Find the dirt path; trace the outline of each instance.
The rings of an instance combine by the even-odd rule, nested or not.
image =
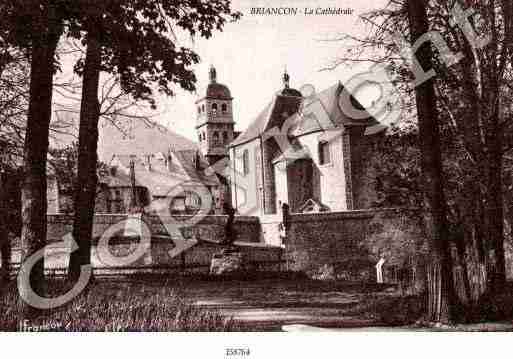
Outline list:
[[[346,328],[368,326],[380,326],[379,321],[355,313],[355,309],[360,305],[362,299],[369,296],[391,295],[385,286],[364,286],[360,284],[334,283],[303,280],[299,281],[267,280],[258,281],[198,282],[183,285],[180,289],[185,297],[189,299],[202,308],[218,310],[224,314],[243,323],[253,330],[282,330],[282,325],[301,324],[307,324],[312,326]]]

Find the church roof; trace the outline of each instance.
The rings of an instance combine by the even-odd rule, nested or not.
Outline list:
[[[298,109],[302,100],[301,97],[293,96],[285,96],[280,94],[276,94],[273,99],[251,123],[246,130],[235,139],[229,146],[231,147],[242,144],[258,137],[267,130],[277,126],[281,128],[283,121],[291,115],[297,112]]]
[[[302,96],[301,92],[297,90],[292,88],[287,87],[283,89],[280,94],[284,96],[291,96],[302,97]]]
[[[229,88],[225,85],[217,82],[217,71],[214,66],[211,66],[209,72],[209,77],[210,81],[205,91],[204,90],[205,96],[200,98],[196,103],[204,98],[216,99],[223,100],[231,100],[232,98]]]
[[[289,133],[293,136],[298,136],[307,133],[329,128],[356,125],[373,126],[380,123],[369,115],[366,119],[351,119],[343,112],[339,105],[339,97],[344,88],[340,82],[320,92],[314,100],[298,97],[277,95],[251,123],[246,130],[231,143],[230,147],[236,146],[242,144],[260,136],[266,131],[275,126],[281,128],[285,121],[293,124],[289,129]],[[363,106],[351,95],[351,100],[355,108],[364,110]],[[289,116],[282,117],[287,111]]]
[[[208,98],[212,98],[224,100],[230,100],[232,99],[231,94],[229,89],[226,85],[218,83],[211,83],[207,86],[206,93],[206,97]]]
[[[323,130],[328,130],[347,126],[362,125],[367,127],[380,124],[370,114],[364,118],[354,119],[349,117],[341,107],[339,103],[340,94],[346,89],[340,82],[320,92],[315,99],[304,101],[301,108],[300,113],[294,114],[294,118],[288,120],[294,123],[289,132],[291,135],[296,137],[308,133]],[[364,108],[352,95],[350,99],[354,108],[365,112]]]

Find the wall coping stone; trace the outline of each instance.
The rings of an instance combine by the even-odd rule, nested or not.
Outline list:
[[[327,221],[339,219],[369,219],[375,216],[376,214],[390,212],[390,213],[405,212],[416,212],[420,210],[416,208],[378,208],[376,209],[355,210],[347,211],[327,212],[305,213],[291,213],[289,219],[290,222],[298,222],[321,221]]]
[[[259,217],[260,223],[263,224],[281,223],[283,219],[282,215],[280,214],[266,214],[268,215],[263,215]]]
[[[127,218],[128,218],[128,214],[98,214],[94,216],[94,223],[101,224],[114,224]],[[71,224],[73,221],[73,215],[59,214],[47,214],[47,223],[52,224],[62,223]],[[207,215],[196,224],[220,224],[224,225],[227,221],[228,217],[227,215]],[[259,221],[258,217],[248,216],[235,216],[235,223],[258,223]],[[149,223],[158,223],[162,221],[161,217],[154,215],[149,215],[144,217]],[[177,221],[189,219],[192,217],[190,216],[172,216]],[[163,217],[164,222],[167,217]]]
[[[283,247],[270,244],[268,244],[260,242],[252,242],[234,241],[232,246],[239,247],[248,247],[258,249],[270,249],[283,250]],[[206,243],[215,245],[219,245],[221,244],[217,241],[209,239],[203,239],[198,243]],[[224,249],[227,246],[223,246]]]

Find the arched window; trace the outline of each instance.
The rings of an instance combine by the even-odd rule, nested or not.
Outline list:
[[[213,103],[211,107],[212,109],[212,113],[215,114],[217,113],[218,108],[217,103]]]
[[[202,134],[200,133],[198,135],[200,143],[202,140]]]
[[[205,110],[205,108],[204,103],[201,107],[201,111],[204,112]]]
[[[201,108],[199,105],[197,109],[198,110],[198,114],[202,113],[201,112]]]
[[[225,103],[223,103],[221,107],[222,111],[223,114],[227,112],[227,104]]]
[[[228,143],[228,132],[224,131],[223,134],[223,142],[224,144]]]
[[[213,143],[215,144],[219,144],[219,134],[216,130],[213,134]]]
[[[203,140],[206,140],[206,136],[204,131],[203,134]]]

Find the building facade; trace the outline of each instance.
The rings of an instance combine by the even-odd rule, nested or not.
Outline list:
[[[384,126],[370,116],[352,120],[339,100],[346,89],[341,83],[337,83],[321,92],[305,98],[302,93],[290,86],[290,76],[285,72],[283,76],[283,88],[275,94],[267,105],[242,133],[235,132],[233,98],[229,87],[218,81],[216,68],[210,67],[208,86],[195,103],[197,142],[191,141],[158,124],[130,119],[117,121],[115,125],[106,123],[100,129],[99,158],[110,167],[110,173],[100,179],[96,212],[101,213],[125,213],[131,211],[131,207],[145,208],[152,211],[167,209],[172,213],[185,214],[193,213],[199,207],[210,207],[213,214],[223,214],[231,205],[240,215],[276,215],[285,202],[293,213],[316,211],[340,211],[369,208],[375,199],[374,188],[367,164],[372,152],[372,142],[384,133]],[[58,186],[54,185],[49,198],[51,212],[59,212]],[[350,95],[351,104],[364,112],[363,107]]]
[[[362,119],[351,119],[339,101],[341,95],[345,90],[342,84],[338,83],[314,96],[303,98],[300,92],[290,87],[290,77],[286,72],[283,77],[283,88],[251,123],[246,130],[230,144],[232,205],[242,214],[269,215],[278,213],[283,203],[288,204],[292,212],[313,211],[341,211],[368,208],[376,198],[372,187],[368,182],[372,176],[368,171],[366,158],[371,155],[372,144],[375,139],[383,134],[385,127],[369,115]],[[353,105],[361,110],[365,110],[354,98],[350,97]]]

